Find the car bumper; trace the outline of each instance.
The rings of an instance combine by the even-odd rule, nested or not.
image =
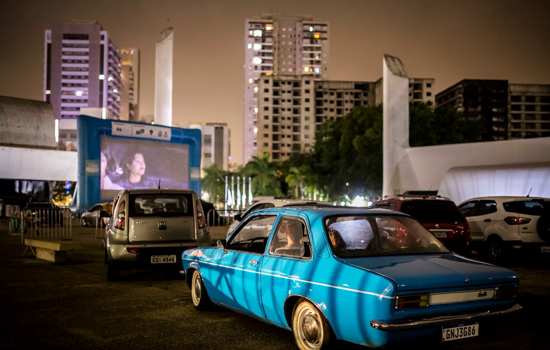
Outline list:
[[[385,331],[402,330],[407,330],[432,326],[438,326],[453,323],[459,323],[478,320],[480,319],[502,315],[509,314],[520,310],[523,308],[518,304],[516,304],[507,309],[495,311],[488,311],[471,313],[458,315],[444,316],[399,322],[394,323],[374,320],[370,322],[371,326],[376,329]]]

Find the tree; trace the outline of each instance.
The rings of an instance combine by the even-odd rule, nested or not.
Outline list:
[[[203,191],[208,193],[210,197],[210,201],[216,203],[225,201],[225,176],[230,174],[221,169],[214,164],[214,165],[204,169],[205,174],[201,181],[202,189]]]
[[[262,157],[254,157],[239,171],[243,175],[252,177],[252,182],[253,194],[256,196],[266,195],[273,196],[282,196],[283,192],[281,189],[281,179],[284,179],[283,173],[278,169],[275,163],[269,161],[267,155]]]

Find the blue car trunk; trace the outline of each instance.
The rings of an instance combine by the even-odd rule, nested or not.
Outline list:
[[[492,265],[472,260],[451,254],[432,254],[428,255],[421,255],[385,256],[343,259],[349,264],[375,272],[390,279],[395,283],[398,293],[426,290],[445,290],[459,288],[465,288],[477,286],[486,286],[512,283],[516,281],[516,276],[512,271]]]

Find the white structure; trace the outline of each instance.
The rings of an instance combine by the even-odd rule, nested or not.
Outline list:
[[[77,181],[77,152],[27,148],[23,147],[8,147],[0,146],[0,179],[26,179],[50,181]]]
[[[392,195],[409,190],[438,190],[443,194],[458,202],[477,196],[512,195],[550,196],[550,138],[540,138],[516,140],[457,144],[409,148],[408,139],[409,130],[408,95],[408,79],[402,64],[398,58],[385,55],[384,60],[384,130],[383,151],[384,155],[383,178],[383,195]]]
[[[156,43],[155,70],[155,100],[154,123],[159,125],[172,126],[172,105],[173,91],[173,57],[174,35],[173,27],[164,30],[161,34],[161,40]]]
[[[201,176],[205,175],[203,170],[215,164],[219,169],[228,170],[231,153],[230,148],[230,130],[226,123],[207,123],[203,124],[193,124],[188,127],[200,129],[202,134],[201,155]]]
[[[409,102],[414,104],[415,103],[423,103],[429,106],[435,107],[435,96],[434,92],[435,78],[416,78],[412,77],[414,78],[409,78]],[[375,86],[375,105],[379,105],[383,103],[383,78],[381,78],[376,81]]]
[[[120,72],[120,57],[108,33],[97,22],[74,22],[56,25],[45,31],[44,44],[44,101],[51,103],[55,117],[59,119],[59,138],[61,143],[70,143],[72,148],[76,143],[76,125],[75,118],[80,114],[81,108],[92,108],[101,109],[102,118],[118,119],[120,112],[120,91],[121,87]]]
[[[257,152],[257,123],[259,82],[260,76],[299,75],[307,75],[313,78],[325,78],[328,70],[328,61],[329,39],[328,32],[329,26],[327,22],[317,21],[312,18],[298,17],[283,17],[265,16],[257,19],[247,19],[245,23],[245,56],[244,69],[245,91],[244,126],[244,163],[250,160]]]
[[[137,121],[139,116],[139,97],[140,61],[139,50],[136,48],[127,48],[125,49],[120,49],[119,51],[121,58],[121,82],[122,84],[120,106],[120,120],[126,120]]]

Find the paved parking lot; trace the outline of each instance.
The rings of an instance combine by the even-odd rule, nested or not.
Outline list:
[[[19,238],[8,234],[5,225],[0,225],[0,294],[2,317],[0,349],[20,349],[33,347],[63,349],[177,349],[194,348],[217,349],[285,349],[294,348],[292,334],[249,317],[221,309],[199,313],[192,307],[187,286],[178,276],[164,273],[141,272],[127,276],[122,282],[106,283],[103,273],[103,256],[100,241],[94,238],[93,229],[75,229],[75,239],[81,242],[83,248],[73,254],[71,262],[64,265],[53,265],[22,256]],[[448,349],[539,349],[547,347],[548,318],[550,314],[550,257],[523,256],[507,263],[521,276],[521,289],[520,302],[525,308],[521,314],[507,322],[500,322],[491,327],[480,326],[480,337],[447,345]],[[352,347],[348,343],[337,347]]]

